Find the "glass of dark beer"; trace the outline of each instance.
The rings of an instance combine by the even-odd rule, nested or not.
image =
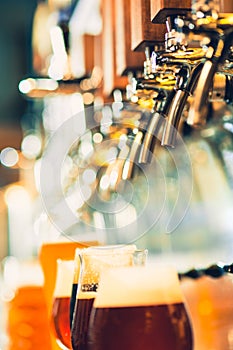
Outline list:
[[[70,306],[69,314],[70,320],[70,329],[72,329],[72,325],[73,321],[75,306],[76,302],[76,298],[78,286],[79,279],[81,266],[81,251],[78,247],[75,251],[74,264],[74,270],[72,287],[71,291]]]
[[[92,247],[80,250],[81,270],[74,314],[71,334],[73,350],[87,350],[87,335],[90,315],[93,303],[97,293],[100,273],[111,267],[118,266],[132,266],[135,264],[145,264],[147,255],[147,250],[137,250],[135,245],[127,245],[123,246],[118,246]]]
[[[67,260],[57,259],[57,272],[54,292],[53,297],[52,309],[51,314],[51,322],[52,330],[55,335],[56,340],[60,348],[64,350],[71,350],[72,348],[71,340],[70,319],[70,303],[72,287],[74,272],[74,260]]]
[[[193,350],[193,341],[192,330],[189,317],[184,302],[183,296],[176,271],[172,266],[159,266],[152,264],[145,266],[139,266],[107,269],[101,276],[99,287],[93,306],[90,317],[88,335],[88,350],[126,350],[130,349],[139,350]]]

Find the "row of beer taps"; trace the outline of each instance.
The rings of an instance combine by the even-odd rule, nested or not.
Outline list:
[[[154,101],[146,126],[143,120],[142,125],[142,135],[134,138],[136,143],[142,143],[136,148],[140,148],[138,159],[134,158],[136,145],[132,146],[129,158],[131,162],[149,163],[154,151],[157,138],[163,147],[175,148],[177,143],[177,134],[185,123],[192,129],[199,129],[204,127],[210,115],[209,111],[210,101],[217,100],[223,101],[225,105],[232,106],[233,99],[233,15],[229,14],[224,16],[219,12],[215,2],[209,1],[194,1],[191,12],[184,16],[176,16],[168,17],[166,22],[167,30],[164,48],[156,52],[146,48],[146,62],[143,77],[134,79],[134,92],[139,99],[149,90]],[[130,178],[133,173],[129,172],[126,177]]]
[[[116,97],[113,103],[112,117],[108,118],[104,133],[105,115],[109,113],[109,109],[102,106],[94,106],[93,115],[97,112],[99,125],[86,132],[92,132],[93,138],[102,135],[102,142],[96,144],[105,147],[110,144],[103,142],[110,138],[112,142],[117,147],[117,134],[119,137],[118,154],[108,161],[102,160],[103,167],[100,171],[96,170],[96,178],[95,189],[98,188],[98,200],[105,202],[117,191],[117,185],[123,180],[131,180],[137,172],[137,166],[141,167],[149,165],[157,149],[174,149],[179,146],[179,140],[185,136],[185,130],[195,130],[204,128],[207,122],[214,118],[210,107],[213,100],[220,101],[231,109],[233,101],[233,14],[222,14],[219,10],[219,0],[193,0],[191,11],[186,11],[185,15],[177,10],[177,14],[168,15],[166,21],[167,32],[165,36],[164,43],[155,47],[148,46],[145,50],[145,61],[140,74],[133,73],[129,75],[129,82],[125,92],[126,97],[121,99],[118,93],[112,94]],[[92,74],[89,78],[85,76],[78,79],[61,79],[56,89],[52,93],[82,91],[83,81],[96,82],[95,86],[91,85],[90,91],[97,91],[101,83],[101,78],[92,77],[95,71],[94,67]],[[64,46],[69,58],[70,48],[68,40],[67,23],[77,10],[77,4],[81,6],[86,1],[72,1],[68,13],[61,13],[59,25],[63,32]],[[98,168],[99,156],[88,154],[84,162]],[[104,178],[109,178],[108,185],[101,186]],[[85,171],[85,167],[81,167],[79,173]],[[93,197],[96,202],[95,192],[93,188]],[[125,148],[121,145],[125,139]],[[102,120],[98,113],[102,114]],[[97,109],[102,107],[102,111]]]

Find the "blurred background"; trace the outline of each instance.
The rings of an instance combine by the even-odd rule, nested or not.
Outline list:
[[[219,262],[232,263],[233,239],[232,203],[233,177],[233,93],[233,51],[231,39],[226,40],[226,49],[219,33],[232,27],[233,4],[227,0],[212,1],[184,0],[173,0],[168,7],[166,0],[0,0],[1,25],[0,38],[0,218],[0,277],[4,282],[0,287],[0,326],[7,323],[3,318],[8,316],[8,348],[5,340],[6,332],[0,332],[0,349],[52,349],[33,342],[41,340],[23,325],[22,333],[18,332],[18,301],[14,305],[15,284],[22,282],[28,286],[39,287],[35,296],[36,303],[45,291],[47,301],[46,307],[50,308],[56,272],[56,258],[74,259],[74,250],[79,242],[98,243],[128,243],[135,240],[139,248],[147,248],[151,257],[163,261],[172,261],[180,270]],[[79,117],[74,129],[60,134],[49,170],[42,175],[48,203],[51,197],[54,201],[49,214],[44,208],[39,192],[41,163],[47,143],[60,127],[74,115]],[[71,132],[82,136],[71,145],[58,174],[53,175],[53,168],[64,144],[70,140]],[[77,226],[63,214],[64,202],[75,217]],[[232,349],[232,312],[227,347],[216,347],[222,350]],[[177,129],[185,143],[173,146]],[[170,234],[165,230],[172,213],[174,229]],[[47,322],[39,320],[45,330],[44,339],[50,338]],[[29,287],[23,304],[26,309],[31,301]],[[199,108],[194,117],[189,114],[195,101]],[[205,315],[213,311],[207,302],[203,308]],[[224,56],[218,66],[218,48]],[[1,312],[7,302],[10,312]],[[169,118],[174,128],[163,122]],[[57,183],[61,183],[63,192],[56,188]],[[38,324],[32,324],[38,336]],[[223,17],[218,19],[219,5]],[[213,41],[212,36],[213,28],[217,28]],[[30,347],[21,341],[30,340]],[[69,237],[62,235],[61,226]],[[54,339],[53,349],[58,349]],[[29,306],[35,312],[34,303]],[[27,276],[24,281],[24,266]],[[63,240],[67,246],[59,245]],[[204,350],[215,349],[207,346]],[[61,225],[57,228],[54,221]]]
[[[17,1],[0,1],[0,9],[2,14],[0,40],[1,53],[0,58],[1,79],[0,86],[0,260],[9,255],[22,259],[37,255],[39,245],[50,236],[56,239],[60,235],[45,215],[38,191],[38,178],[40,174],[40,161],[48,139],[68,118],[76,113],[81,113],[80,128],[94,117],[100,124],[99,132],[93,130],[93,135],[87,133],[80,142],[79,148],[70,153],[66,160],[65,179],[64,184],[67,190],[67,200],[83,219],[83,224],[77,230],[85,232],[85,223],[93,223],[94,239],[98,233],[94,223],[108,225],[112,218],[103,218],[101,214],[77,202],[76,176],[80,170],[77,162],[87,161],[87,170],[95,180],[83,180],[82,186],[94,198],[95,183],[98,179],[103,198],[106,194],[97,176],[98,157],[89,157],[88,153],[103,141],[110,141],[111,148],[120,158],[123,142],[133,146],[141,136],[137,125],[141,126],[145,136],[144,141],[151,141],[145,126],[150,128],[150,115],[165,102],[162,96],[161,102],[155,90],[159,87],[166,94],[174,88],[175,74],[170,72],[164,81],[156,79],[150,71],[156,63],[155,58],[158,52],[162,52],[166,33],[165,51],[172,52],[174,43],[168,38],[176,33],[178,40],[185,40],[179,26],[177,33],[169,26],[175,26],[175,16],[188,16],[191,6],[196,1],[185,0],[168,9],[162,4],[147,0],[137,2],[117,1],[52,0],[44,1],[27,0]],[[155,157],[165,159],[166,179],[169,191],[167,207],[169,214],[177,198],[181,185],[183,199],[192,189],[192,196],[189,209],[173,235],[164,234],[166,217],[157,225],[152,225],[148,233],[137,242],[143,246],[147,246],[152,253],[177,252],[178,259],[187,253],[200,255],[210,261],[215,257],[216,249],[222,252],[219,256],[230,257],[231,245],[226,247],[226,242],[230,241],[232,226],[230,218],[232,209],[231,196],[232,167],[228,164],[231,157],[231,131],[221,126],[215,130],[215,115],[231,118],[231,92],[231,72],[225,85],[228,107],[224,99],[215,101],[209,110],[207,132],[196,132],[186,124],[189,99],[180,118],[180,128],[189,148],[194,175],[192,179],[186,173],[185,162],[179,164],[181,171],[186,174],[181,183],[171,162],[161,147]],[[130,220],[137,218],[146,201],[146,185],[135,170],[135,176],[131,169],[132,185],[136,192],[135,201],[121,216],[113,218],[120,229]],[[159,211],[163,199],[157,191],[158,183],[151,181],[149,191],[151,196],[156,195],[158,200],[149,202],[147,216],[143,217],[146,229],[150,224],[155,211]],[[110,127],[106,131],[101,130],[101,121],[110,118],[111,122],[115,117],[127,124]],[[233,10],[226,1],[219,1],[222,13],[229,13]],[[204,57],[206,46],[199,38],[194,44],[201,53]],[[148,178],[155,178],[154,168],[145,160]],[[129,101],[132,113],[125,108],[120,111],[125,100]],[[211,92],[211,98],[221,96],[216,85],[217,92]],[[141,88],[140,84],[150,81],[149,87]],[[101,151],[102,162],[107,161],[105,153]],[[120,136],[119,145],[113,140]],[[221,164],[218,157],[220,152],[223,160]],[[110,109],[102,107],[110,102]],[[115,195],[114,189],[110,191],[110,197]],[[118,164],[118,175],[122,172]],[[192,38],[186,37],[193,45]],[[144,188],[143,194],[137,189]],[[231,58],[227,64],[231,68]],[[185,45],[176,47],[182,50]],[[214,139],[208,138],[211,133]],[[226,26],[232,26],[230,21]],[[160,71],[164,69],[161,64]]]
[[[11,147],[18,152],[20,150],[22,139],[22,124],[28,113],[28,102],[19,94],[18,84],[23,77],[30,73],[32,66],[32,54],[31,41],[33,16],[37,3],[36,1],[26,0],[19,1],[10,0],[10,1],[0,1],[0,9],[2,16],[1,22],[0,41],[1,52],[0,59],[1,82],[0,83],[0,150],[1,154],[0,171],[0,195],[1,199],[0,203],[0,243],[0,259],[8,254],[9,250],[7,217],[4,196],[4,188],[10,184],[19,181],[19,167],[14,165],[10,166],[4,165],[4,149]]]

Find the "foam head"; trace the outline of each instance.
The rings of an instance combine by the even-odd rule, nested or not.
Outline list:
[[[53,297],[70,297],[71,295],[72,286],[73,282],[74,274],[74,260],[64,260],[58,259],[57,262],[57,273],[55,287]]]
[[[183,302],[183,297],[176,269],[171,266],[160,265],[156,264],[149,264],[145,266],[138,266],[114,268],[109,269],[100,275],[100,282],[98,292],[94,303],[94,307],[122,307],[145,306],[180,303]]]

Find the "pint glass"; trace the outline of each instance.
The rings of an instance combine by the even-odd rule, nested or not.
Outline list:
[[[186,310],[177,274],[175,270],[169,266],[151,266],[139,266],[109,269],[101,274],[99,288],[93,306],[90,318],[88,334],[88,350],[126,350],[130,349],[139,350],[189,350],[193,349],[192,331],[189,318]]]
[[[120,246],[92,247],[84,249],[80,251],[81,269],[75,309],[72,327],[72,345],[74,350],[87,350],[87,334],[90,314],[92,309],[93,302],[97,293],[100,273],[111,267],[118,266],[132,266],[135,264],[145,264],[147,254],[147,250],[137,250],[135,245],[128,245],[124,246]]]
[[[73,279],[74,271],[74,260],[64,260],[58,259],[57,264],[57,274],[55,287],[52,306],[52,312],[51,316],[52,328],[54,332],[56,340],[60,348],[65,350],[72,349],[71,341],[70,324],[70,299]]]

